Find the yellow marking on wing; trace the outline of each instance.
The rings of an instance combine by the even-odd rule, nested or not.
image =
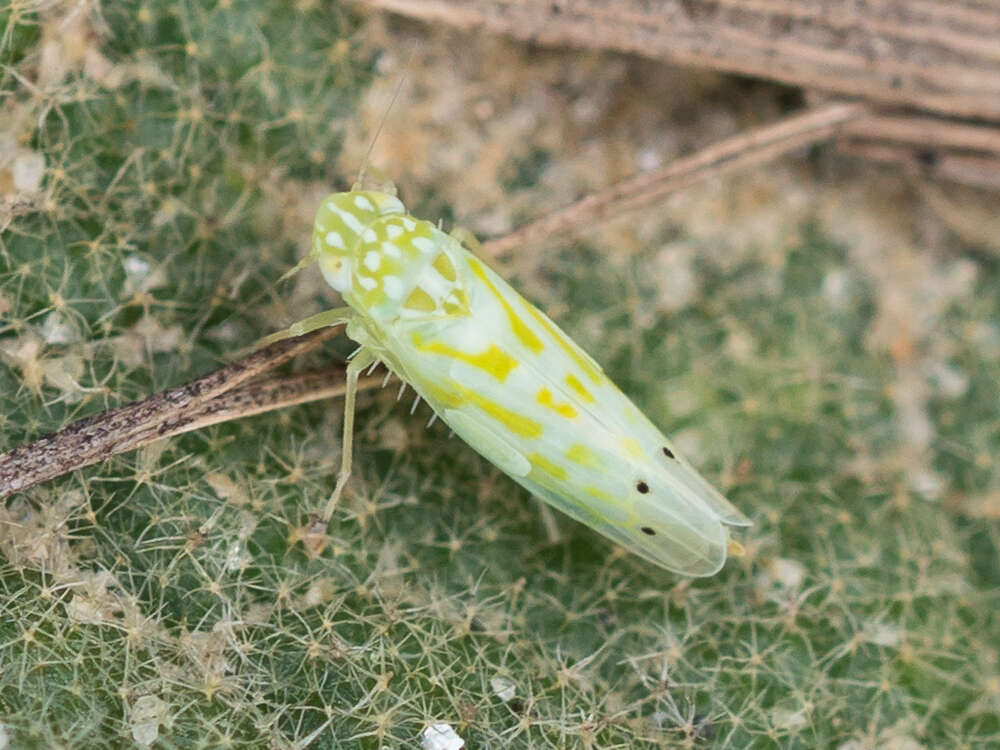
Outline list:
[[[575,418],[579,414],[574,407],[567,403],[557,403],[554,398],[552,393],[548,388],[544,387],[537,392],[537,402],[564,417],[571,419]]]
[[[484,412],[488,416],[502,424],[513,433],[524,438],[537,438],[543,434],[543,427],[539,422],[507,409],[481,395],[477,392],[454,384],[461,396]]]
[[[582,443],[575,443],[570,445],[566,453],[567,458],[571,461],[579,465],[587,467],[594,467],[598,466],[597,456]]]
[[[430,384],[425,382],[421,386],[429,398],[438,402],[442,405],[449,408],[457,408],[467,404],[461,393],[454,389],[450,389]]]
[[[566,382],[577,394],[585,403],[592,403],[595,401],[594,397],[579,380],[572,373],[566,376]]]
[[[592,496],[603,501],[617,506],[619,503],[618,499],[610,494],[594,486],[586,486],[582,490]]]
[[[603,374],[586,355],[582,353],[578,346],[552,324],[549,320],[530,304],[525,304],[526,308],[538,324],[544,328],[548,334],[552,336],[579,368],[592,380],[599,385],[605,381]]]
[[[425,343],[419,333],[414,333],[412,339],[415,346],[422,351],[450,357],[478,368],[493,376],[500,382],[504,382],[512,370],[518,366],[518,361],[495,345],[491,345],[486,351],[476,354],[470,354],[449,346],[440,341],[433,341]]]
[[[443,305],[444,311],[450,315],[469,315],[469,307],[467,298],[464,290],[460,288],[456,288],[449,294],[449,298],[453,294],[455,297],[455,301],[451,301],[447,296]]]
[[[638,459],[643,457],[643,452],[641,447],[635,439],[631,437],[624,437],[621,441],[622,446],[630,457]]]
[[[617,525],[634,525],[637,521],[637,517],[633,509],[623,503],[621,499],[595,486],[585,486],[582,491],[608,505],[607,512],[613,514],[599,513],[590,508],[593,515],[599,523],[606,524],[613,522]]]
[[[538,453],[533,453],[526,456],[533,467],[550,475],[560,480],[566,480],[568,475],[564,468],[552,462],[542,455]]]
[[[441,251],[435,259],[431,266],[445,279],[452,282],[456,281],[457,275],[455,268],[447,254]]]
[[[416,287],[403,304],[404,308],[417,311],[428,312],[432,312],[436,309],[436,305],[432,297],[420,287]]]
[[[534,353],[541,353],[544,344],[516,313],[489,278],[482,264],[474,258],[470,257],[468,262],[475,275],[487,286],[505,310],[514,333],[524,346]],[[529,311],[532,308],[528,304]]]

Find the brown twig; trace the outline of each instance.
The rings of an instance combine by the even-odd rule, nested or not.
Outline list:
[[[196,428],[183,426],[200,416],[210,418],[212,414],[224,413],[242,400],[253,398],[254,387],[246,387],[232,393],[229,399],[216,400],[252,379],[313,348],[335,335],[336,329],[322,329],[306,335],[277,342],[236,362],[186,384],[160,392],[138,402],[79,420],[58,431],[0,456],[0,498],[81,467],[86,466],[168,436]],[[270,391],[276,398],[290,396],[272,384]],[[267,410],[262,399],[252,414]],[[195,426],[214,423],[209,421]]]
[[[528,246],[550,235],[571,236],[580,231],[592,229],[595,223],[646,207],[668,194],[699,181],[723,175],[774,159],[781,155],[828,138],[847,122],[865,115],[868,111],[864,104],[839,102],[825,105],[790,116],[773,124],[740,134],[711,145],[689,156],[678,159],[656,171],[632,177],[528,224],[501,238],[483,243],[484,252],[492,256],[500,256],[520,246]]]
[[[969,185],[991,189],[1000,189],[1000,129],[979,124],[961,123],[928,116],[875,114],[846,123],[838,135],[837,148],[841,153],[867,160],[885,161],[903,165],[915,170]]]
[[[862,3],[832,3],[827,0],[748,2],[742,0],[544,0],[358,0],[370,6],[469,31],[478,30],[507,35],[536,44],[626,52],[677,64],[768,79],[802,87],[807,99],[849,96],[866,100],[884,115],[853,121],[856,138],[844,139],[844,153],[912,166],[915,153],[928,175],[978,187],[995,188],[1000,182],[1000,3],[975,0],[924,0],[904,4],[895,0],[872,0]],[[914,145],[912,149],[899,148],[900,141]],[[853,141],[865,141],[859,149]]]
[[[341,365],[323,370],[313,371],[285,377],[277,377],[251,383],[223,394],[202,404],[201,408],[190,414],[186,414],[170,425],[170,429],[162,434],[157,434],[153,440],[169,437],[220,423],[314,401],[343,395],[345,387],[345,367]],[[377,387],[384,382],[384,376],[380,374],[359,378],[358,389],[362,391]],[[136,445],[117,452],[124,452],[141,446]]]
[[[976,0],[926,0],[906,3],[895,0],[871,0],[861,3],[832,3],[825,0],[750,2],[743,0],[479,0],[365,0],[363,4],[458,28],[500,33],[537,44],[620,51],[679,64],[760,77],[891,106],[903,106],[954,116],[1000,121],[1000,4]]]

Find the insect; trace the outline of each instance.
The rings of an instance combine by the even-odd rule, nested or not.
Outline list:
[[[348,306],[319,313],[269,337],[268,341],[330,325],[346,324],[346,334],[360,345],[347,367],[342,466],[323,519],[328,520],[351,473],[354,402],[359,373],[379,362],[415,389],[458,436],[529,491],[635,553],[673,572],[702,577],[718,572],[726,558],[730,526],[748,526],[750,521],[701,477],[668,440],[608,378],[597,364],[542,312],[523,298],[483,261],[434,224],[412,217],[394,194],[356,189],[324,198],[316,216],[311,251],[292,272],[317,261],[327,283],[341,294]]]

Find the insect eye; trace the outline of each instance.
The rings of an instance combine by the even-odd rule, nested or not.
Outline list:
[[[644,481],[640,481],[636,485],[637,491],[642,494],[647,494],[650,490],[649,485]]]
[[[674,459],[675,459],[675,455],[668,447],[664,446],[662,449],[664,454],[667,458]]]
[[[654,529],[650,527],[646,526],[642,527],[641,528],[641,532],[645,534],[651,536],[655,535],[656,533]]]

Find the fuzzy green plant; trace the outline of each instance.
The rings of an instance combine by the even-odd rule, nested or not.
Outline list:
[[[309,522],[334,487],[340,444],[340,404],[323,402],[184,434],[15,495],[0,504],[0,747],[343,748],[417,747],[428,724],[449,723],[471,748],[986,748],[1000,744],[999,618],[1000,266],[995,248],[966,248],[942,232],[918,247],[878,235],[851,174],[815,188],[813,207],[776,234],[752,233],[797,202],[791,186],[822,182],[820,167],[803,178],[755,175],[771,192],[703,193],[627,230],[595,231],[578,243],[527,251],[502,269],[597,356],[610,375],[756,523],[741,539],[745,551],[714,578],[690,581],[662,572],[564,517],[555,517],[420,409],[412,417],[391,388],[360,397],[354,475],[319,556],[304,543]],[[273,329],[336,303],[314,273],[285,286],[275,282],[302,254],[321,195],[354,179],[337,158],[384,114],[401,70],[413,81],[386,121],[375,156],[395,155],[396,179],[413,211],[499,230],[585,184],[594,153],[670,154],[658,108],[633,81],[691,94],[709,87],[697,120],[708,130],[741,118],[736,100],[774,108],[782,93],[728,82],[681,83],[634,61],[535,52],[356,17],[334,2],[40,3],[16,0],[0,13],[0,451],[212,370]],[[489,60],[463,90],[455,49]],[[563,105],[581,119],[521,117]],[[532,76],[557,93],[540,105]],[[341,341],[317,356],[330,359],[351,349]],[[459,103],[472,119],[442,117]],[[557,147],[572,130],[578,151]],[[814,207],[847,194],[835,211]]]

